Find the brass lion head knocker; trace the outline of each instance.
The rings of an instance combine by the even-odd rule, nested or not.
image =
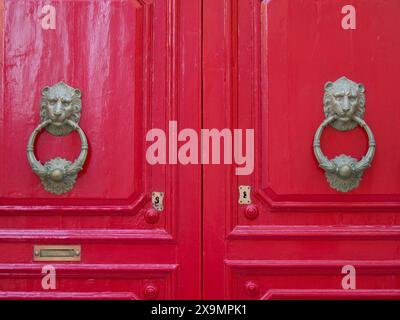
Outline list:
[[[365,87],[346,78],[347,77],[343,77],[334,82],[328,82],[325,84],[324,103],[324,110],[326,118],[322,123],[315,134],[313,146],[315,156],[320,166],[324,171],[330,186],[338,191],[347,192],[358,187],[360,181],[365,170],[371,165],[375,153],[376,143],[372,131],[363,119],[365,111]],[[369,148],[365,156],[359,161],[347,155],[341,155],[330,160],[323,154],[320,145],[320,139],[323,131],[327,124],[338,130],[343,131],[353,130],[358,124],[365,130],[369,139]]]
[[[59,82],[53,86],[43,88],[40,106],[41,123],[37,127],[30,136],[27,148],[27,155],[29,163],[33,171],[39,176],[46,191],[59,195],[70,191],[75,183],[78,172],[81,171],[86,159],[88,151],[88,145],[86,137],[83,131],[78,124],[80,117],[81,107],[81,93],[79,89],[72,88],[63,82]],[[43,165],[36,158],[34,152],[34,146],[37,135],[42,129],[46,129],[51,134],[57,136],[64,136],[76,129],[81,139],[81,151],[79,157],[73,162],[58,157],[50,160]]]

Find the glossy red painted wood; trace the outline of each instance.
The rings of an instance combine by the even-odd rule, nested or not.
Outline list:
[[[235,299],[316,298],[398,298],[400,290],[399,264],[400,234],[400,194],[399,190],[400,150],[397,136],[400,122],[398,84],[400,46],[398,23],[400,16],[400,3],[396,1],[349,1],[233,0],[204,0],[203,10],[206,21],[203,26],[203,127],[255,129],[255,169],[253,175],[237,177],[230,166],[205,166],[203,170],[204,200],[204,298]],[[324,83],[345,76],[366,85],[366,120],[374,132],[377,142],[377,152],[372,167],[366,171],[359,188],[347,194],[338,193],[330,188],[313,155],[312,147],[313,135],[324,117],[322,101]],[[343,133],[327,129],[321,142],[329,157],[345,153],[360,157],[367,149],[367,140],[361,129]],[[246,216],[246,206],[238,204],[238,185],[251,185],[253,204],[259,210],[256,218]],[[357,16],[357,30],[343,30],[341,26],[343,5],[355,5]],[[341,268],[348,264],[355,266],[357,291],[343,291]]]
[[[290,0],[202,0],[55,1],[57,16],[56,30],[42,30],[40,21],[43,1],[0,1],[0,67],[1,73],[0,144],[0,299],[7,299],[188,299],[319,299],[398,299],[400,295],[400,186],[397,178],[400,166],[397,130],[400,120],[398,86],[400,42],[397,34],[400,6],[398,0],[352,0],[357,10],[357,30],[341,29],[341,9],[348,1]],[[366,120],[374,132],[378,146],[373,166],[366,171],[359,188],[345,195],[330,189],[312,154],[312,137],[323,118],[322,105],[323,83],[343,75],[363,83],[367,89]],[[39,120],[39,92],[42,87],[61,80],[80,88],[84,94],[81,124],[91,145],[88,160],[73,190],[64,196],[54,196],[45,192],[29,167],[25,154],[27,139]],[[168,129],[168,120],[177,120],[179,128],[255,128],[255,171],[249,176],[236,176],[233,165],[184,166],[180,165],[148,166],[145,157],[145,133],[152,128]],[[43,263],[32,262],[33,244],[82,244],[82,261],[78,263],[52,263],[57,269],[57,291],[44,291],[41,286]],[[359,158],[366,149],[366,138],[361,130],[343,133],[327,128],[322,141],[327,156],[348,153]],[[37,155],[42,161],[57,156],[73,158],[79,153],[79,138],[74,134],[60,139],[44,133],[39,137]],[[149,217],[151,191],[165,191],[165,209],[156,220]],[[341,267],[351,264],[357,269],[357,290],[343,291]],[[238,204],[238,185],[251,185],[253,204],[249,207]]]
[[[201,44],[201,1],[159,0],[107,1],[51,1],[56,10],[56,30],[45,30],[41,28],[42,8],[48,1],[7,1],[1,1],[2,32],[1,63],[0,152],[0,251],[0,297],[37,298],[146,298],[143,292],[148,284],[155,285],[160,299],[200,298],[200,217],[201,168],[194,166],[149,166],[145,157],[147,131],[153,127],[168,129],[168,120],[179,119],[179,126],[199,129],[201,116],[200,52]],[[40,88],[62,80],[83,92],[83,108],[80,124],[88,137],[90,154],[73,190],[62,196],[52,195],[44,191],[37,176],[31,170],[26,158],[27,139],[39,122],[39,104]],[[59,271],[59,280],[55,296],[41,289],[41,263],[32,263],[33,244],[82,244],[82,262],[65,265],[52,263]],[[79,152],[79,138],[75,133],[61,138],[43,132],[38,139],[37,156],[42,162],[58,155],[72,160]],[[165,191],[165,208],[157,221],[146,219],[146,212],[151,206],[152,191]]]

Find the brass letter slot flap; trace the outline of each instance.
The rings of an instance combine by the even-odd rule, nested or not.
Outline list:
[[[81,261],[81,245],[65,245],[67,246],[59,245],[34,245],[34,249],[33,260],[36,261]]]

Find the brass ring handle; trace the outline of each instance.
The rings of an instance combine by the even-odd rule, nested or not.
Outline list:
[[[35,140],[39,132],[51,124],[53,120],[46,120],[38,125],[32,133],[29,139],[27,147],[27,157],[32,170],[39,176],[46,191],[56,194],[62,194],[71,190],[76,180],[77,174],[81,171],[86,159],[88,152],[88,142],[85,134],[78,124],[71,120],[67,120],[65,121],[72,129],[77,131],[81,140],[81,152],[77,159],[72,164],[70,161],[58,157],[50,160],[43,165],[37,159],[34,153]]]
[[[376,144],[373,133],[364,120],[356,116],[351,118],[366,131],[369,141],[369,147],[367,152],[363,158],[359,161],[347,155],[341,155],[331,160],[328,159],[321,150],[320,139],[323,131],[325,127],[337,120],[338,116],[334,115],[329,117],[324,120],[315,133],[313,145],[314,153],[320,167],[324,170],[329,183],[330,183],[331,187],[339,191],[346,192],[351,190],[357,187],[365,169],[370,167],[375,154]]]

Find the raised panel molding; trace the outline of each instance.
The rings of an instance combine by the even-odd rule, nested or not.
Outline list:
[[[261,272],[261,274],[338,274],[344,265],[352,265],[356,267],[358,274],[400,274],[400,260],[384,260],[382,261],[374,260],[296,260],[225,260],[225,265],[230,269],[236,272],[245,273],[257,270]]]
[[[5,242],[16,242],[39,241],[43,243],[68,243],[72,241],[76,241],[88,243],[89,242],[121,242],[119,241],[130,242],[147,241],[156,242],[160,241],[165,242],[174,242],[172,235],[165,230],[161,229],[124,229],[126,230],[118,229],[85,229],[63,230],[49,230],[43,229],[39,230],[27,229],[20,230],[16,229],[8,230],[2,229],[4,230],[0,230],[0,241]]]
[[[126,278],[152,276],[164,277],[172,273],[178,268],[178,264],[61,264],[54,264],[58,274],[66,278],[80,278],[89,276],[95,278],[108,278],[117,277]],[[38,264],[0,264],[0,277],[7,277],[11,275],[33,277],[42,277],[41,271],[43,263]]]
[[[344,265],[351,265],[355,267],[357,276],[396,276],[400,275],[400,260],[393,260],[375,261],[367,260],[363,261],[339,260],[225,260],[227,289],[231,299],[235,299],[243,290],[243,277],[251,277],[274,276],[290,276],[293,281],[293,288],[271,288],[265,289],[265,284],[259,286],[259,292],[252,297],[260,300],[276,299],[372,299],[388,298],[395,299],[400,297],[400,290],[394,289],[385,289],[379,288],[347,290],[340,289],[340,280],[337,284],[338,289],[327,288],[322,290],[320,287],[314,289],[304,288],[296,288],[296,276],[301,277],[310,276],[343,277],[341,270]]]
[[[175,273],[178,267],[176,264],[82,264],[78,265],[66,264],[52,264],[56,269],[56,275],[57,279],[82,279],[83,282],[89,279],[108,279],[109,282],[115,279],[129,279],[139,281],[147,279],[145,282],[140,282],[138,287],[142,287],[149,281],[161,280],[163,285],[162,291],[165,299],[172,298],[176,284],[176,278]],[[72,291],[63,291],[58,289],[55,291],[21,291],[9,290],[3,288],[0,292],[0,299],[103,299],[114,299],[135,300],[144,298],[143,292],[109,291],[84,291],[80,292]],[[0,279],[5,278],[23,279],[24,278],[35,278],[42,279],[43,275],[41,272],[42,268],[42,264],[0,264]]]
[[[339,239],[358,240],[362,239],[365,240],[396,240],[400,239],[400,226],[370,226],[366,225],[342,226],[318,226],[314,225],[308,226],[284,226],[274,225],[272,226],[262,225],[260,226],[236,226],[228,236],[229,239],[245,239],[249,240],[254,239],[291,239],[296,238],[300,239],[331,240]]]
[[[44,291],[40,292],[22,291],[0,291],[0,299],[3,300],[35,300],[39,299],[48,300],[139,300],[138,296],[133,293],[129,292],[54,292]]]
[[[300,299],[313,300],[311,299],[320,300],[333,300],[337,299],[342,300],[353,300],[366,299],[370,300],[389,299],[398,300],[400,297],[400,290],[305,290],[295,289],[291,290],[277,289],[268,290],[259,300],[281,300]]]
[[[120,200],[113,199],[109,200],[99,199],[68,199],[68,204],[62,199],[54,199],[49,203],[49,199],[25,199],[11,200],[0,197],[0,214],[13,215],[40,215],[44,214],[71,215],[134,215],[147,205],[151,206],[150,186],[143,184],[140,192],[134,192],[129,198]],[[168,120],[177,118],[179,102],[177,93],[179,86],[177,73],[178,69],[179,48],[178,43],[179,9],[179,0],[167,0],[166,19],[167,23],[166,32],[167,42],[165,46],[167,71],[166,84],[167,94],[165,108],[165,122],[167,128]],[[152,110],[152,91],[153,51],[152,41],[154,37],[153,22],[154,0],[134,0],[132,5],[143,10],[143,14],[141,18],[143,31],[142,42],[143,60],[142,64],[143,78],[143,110]],[[173,192],[174,186],[173,179],[176,175],[176,168],[168,168],[166,172],[166,179],[165,190],[170,191],[167,200],[171,206],[175,203]],[[143,112],[143,123],[151,125],[151,112]],[[143,176],[151,175],[152,168],[143,171]],[[143,162],[144,168],[148,166],[143,152]],[[4,100],[4,88],[0,85],[1,93]],[[143,141],[147,133],[143,132]],[[0,65],[0,71],[4,66]],[[4,115],[0,111],[0,116]]]
[[[346,239],[353,240],[362,239],[377,240],[381,239],[390,240],[396,240],[400,238],[400,226],[390,223],[379,225],[322,225],[323,220],[311,225],[286,225],[286,221],[277,225],[269,225],[264,221],[269,217],[263,213],[250,226],[241,220],[242,209],[237,206],[236,199],[231,197],[237,193],[238,178],[234,176],[233,171],[226,169],[226,185],[234,185],[226,194],[227,207],[225,213],[228,218],[226,231],[227,239],[232,240],[275,239],[313,239],[317,240]],[[366,212],[374,212],[391,213],[400,211],[400,196],[396,194],[378,195],[351,195],[347,194],[327,195],[301,195],[277,194],[268,183],[263,184],[263,167],[269,164],[261,159],[261,153],[256,151],[255,169],[248,184],[253,186],[252,190],[254,205],[258,205],[264,209],[266,213],[292,212],[307,213],[318,212],[330,213],[347,212],[351,213]],[[266,142],[260,138],[262,130],[266,128],[262,115],[268,112],[268,92],[267,88],[269,79],[263,75],[268,75],[268,44],[266,40],[268,35],[268,5],[272,2],[264,1],[259,6],[255,4],[252,15],[253,21],[249,22],[252,36],[247,49],[251,51],[253,69],[251,86],[252,90],[251,106],[247,115],[250,120],[246,124],[250,123],[254,125],[256,141],[256,150],[262,150]],[[227,88],[227,109],[234,115],[230,118],[226,122],[233,127],[242,120],[238,111],[238,93],[237,89],[240,85],[237,67],[239,63],[238,50],[238,4],[237,0],[226,0],[225,30],[232,30],[226,42],[227,54],[227,78],[230,82]],[[259,221],[259,225],[254,224]]]
[[[3,213],[7,215],[23,215],[27,214],[32,215],[39,215],[43,213],[62,215],[72,215],[76,214],[85,215],[112,215],[135,214],[148,203],[150,203],[151,197],[147,194],[145,183],[142,183],[138,191],[133,191],[131,195],[124,199],[112,199],[108,200],[100,199],[68,199],[67,204],[65,199],[31,199],[27,198],[15,199],[0,198],[0,214]],[[138,19],[141,23],[140,27],[142,31],[140,47],[143,53],[143,60],[140,67],[142,69],[143,83],[143,99],[140,103],[143,110],[149,110],[151,104],[149,100],[151,96],[151,75],[149,72],[152,68],[152,56],[150,52],[152,51],[153,27],[153,9],[154,5],[153,0],[134,0],[133,3],[134,8],[139,9],[141,13]],[[143,112],[142,123],[150,123],[150,112]],[[148,170],[146,167],[145,157],[143,156],[142,165],[145,169],[142,174],[146,177]],[[2,100],[4,100],[4,86],[1,87]],[[173,13],[169,10],[168,15]],[[7,80],[3,77],[2,82]],[[146,154],[143,149],[143,155]]]
[[[172,241],[175,237],[177,218],[177,200],[174,192],[177,174],[177,166],[168,166],[164,173],[165,177],[163,189],[167,193],[164,214],[165,222],[160,229],[144,229],[148,227],[146,223],[143,227],[139,222],[130,229],[112,229],[108,230],[96,229],[62,230],[40,229],[23,230],[13,229],[0,229],[0,239],[4,241],[13,241],[17,242],[29,240],[62,241],[79,240],[88,241],[148,241]],[[140,192],[134,192],[128,199],[67,199],[50,199],[25,199],[11,200],[0,197],[0,214],[7,216],[44,216],[51,215],[57,218],[61,216],[128,216],[141,215],[147,208],[151,207],[151,194],[152,186],[142,178],[143,181]],[[178,114],[179,100],[178,90],[179,86],[178,66],[179,52],[178,34],[180,14],[180,0],[167,0],[165,15],[167,26],[164,30],[167,41],[165,45],[166,73],[165,86],[167,95],[165,101],[165,113],[162,117],[168,127],[168,119],[176,119]],[[154,70],[153,51],[154,31],[153,20],[155,0],[134,0],[133,5],[142,12],[138,21],[143,34],[140,47],[143,53],[143,59],[141,66],[143,77],[143,110],[152,110],[152,74]],[[143,152],[143,175],[147,177],[154,175],[153,168],[148,165]],[[152,112],[143,112],[143,123],[150,127]],[[3,99],[5,93],[1,91]]]
[[[400,194],[350,194],[334,194],[330,195],[312,194],[297,195],[285,194],[278,194],[270,184],[268,180],[261,183],[265,177],[262,178],[263,166],[268,166],[267,161],[261,161],[261,153],[255,154],[255,168],[253,177],[254,193],[255,197],[271,211],[297,211],[308,212],[319,211],[328,212],[333,211],[350,212],[374,212],[378,211],[387,212],[400,212]],[[269,12],[268,7],[275,1],[264,1],[260,3],[261,9],[261,16],[255,16],[256,20],[261,18],[261,34],[256,29],[253,36],[261,38],[261,44],[255,43],[252,48],[256,63],[254,67],[253,78],[253,83],[261,85],[254,87],[253,94],[253,100],[256,106],[251,110],[252,121],[255,125],[256,139],[256,150],[262,150],[263,146],[267,142],[258,137],[263,136],[262,131],[268,129],[265,123],[261,122],[268,114],[269,103],[268,102],[268,87],[270,79],[268,79],[268,63],[269,55],[267,38],[270,31],[267,23],[271,20],[268,16]],[[260,50],[261,55],[257,54]]]
[[[322,211],[326,212],[333,211],[359,212],[361,211],[366,212],[383,211],[387,212],[400,211],[400,202],[398,196],[386,195],[375,195],[370,197],[363,195],[336,195],[326,196],[304,195],[299,196],[283,195],[277,195],[271,188],[261,189],[258,185],[258,189],[254,190],[255,197],[268,207],[272,211],[301,211],[305,212]],[[316,198],[319,198],[323,201],[315,201]],[[374,201],[367,200],[372,197]]]

